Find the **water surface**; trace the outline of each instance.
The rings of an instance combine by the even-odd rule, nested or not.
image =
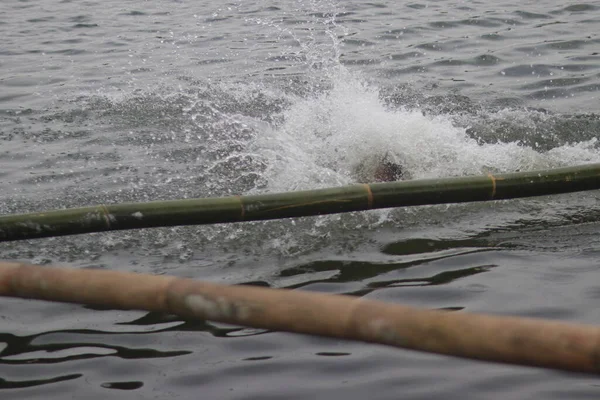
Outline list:
[[[4,0],[0,8],[0,213],[14,213],[107,203],[275,192],[354,184],[357,163],[385,154],[401,163],[412,179],[532,170],[599,162],[600,5],[595,2],[394,2],[320,1],[206,2],[28,1]],[[421,307],[540,317],[598,324],[599,216],[597,191],[518,200],[386,210],[266,222],[114,232],[0,244],[0,259],[176,275],[233,284],[239,283],[348,294]],[[596,398],[599,385],[593,377],[469,361],[369,345],[200,322],[187,322],[171,316],[10,299],[0,302],[0,397],[18,399],[107,398],[198,398],[246,399],[291,398],[389,399],[406,398]]]

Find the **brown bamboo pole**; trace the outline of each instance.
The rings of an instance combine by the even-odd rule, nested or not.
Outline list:
[[[581,166],[506,174],[439,179],[418,180],[384,183],[354,185],[344,187],[271,194],[217,198],[192,199],[106,205],[17,215],[0,216],[0,241],[7,241],[105,231],[181,225],[207,224],[297,217],[394,207],[507,199],[600,189],[600,163]]]
[[[600,328],[538,319],[481,315],[468,313],[426,310],[342,295],[333,295],[281,289],[271,289],[248,286],[227,286],[181,278],[99,270],[56,268],[13,263],[0,263],[0,295],[96,305],[120,309],[135,309],[176,314],[189,319],[205,319],[238,325],[376,343],[402,348],[488,361],[590,373],[600,373]]]

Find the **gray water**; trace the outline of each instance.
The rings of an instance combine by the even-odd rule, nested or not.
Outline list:
[[[107,203],[274,192],[353,184],[357,164],[384,153],[401,163],[412,179],[540,169],[599,162],[600,2],[506,1],[335,2],[331,1],[230,2],[174,1],[1,1],[0,10],[0,214]],[[354,295],[415,306],[547,318],[598,324],[600,242],[597,191],[510,201],[399,209],[267,222],[115,232],[0,244],[0,259],[184,276],[231,284],[242,283]],[[600,386],[594,377],[470,361],[369,345],[183,320],[170,316],[3,298],[0,304],[0,396],[4,399],[124,398],[329,399],[597,398]]]

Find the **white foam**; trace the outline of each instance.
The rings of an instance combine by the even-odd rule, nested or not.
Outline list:
[[[282,114],[281,122],[264,131],[257,137],[254,152],[262,155],[268,167],[264,177],[268,184],[268,191],[282,191],[348,184],[356,180],[352,173],[357,164],[374,157],[383,157],[387,154],[399,162],[412,179],[457,176],[523,170],[541,169],[594,162],[600,162],[600,157],[595,140],[561,146],[546,152],[541,152],[518,141],[509,142],[481,143],[467,133],[466,129],[455,124],[451,115],[427,116],[421,112],[402,109],[391,109],[381,98],[378,88],[369,84],[342,66],[328,72],[331,88],[307,98],[292,99],[291,104]]]

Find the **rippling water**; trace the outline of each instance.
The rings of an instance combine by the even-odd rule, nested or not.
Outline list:
[[[414,2],[298,1],[262,2],[110,1],[2,1],[0,9],[0,214],[95,204],[284,191],[355,183],[357,164],[385,154],[401,162],[411,179],[515,171],[599,162],[600,3],[418,1]],[[217,281],[350,294],[410,305],[599,323],[597,277],[600,253],[597,191],[512,201],[399,209],[269,222],[117,232],[0,244],[0,259],[175,275]],[[9,299],[0,302],[0,397],[5,398],[103,398],[114,393],[121,398],[377,398],[588,398],[598,396],[598,383],[591,377],[475,362],[367,345],[208,323],[186,322],[170,316]]]

